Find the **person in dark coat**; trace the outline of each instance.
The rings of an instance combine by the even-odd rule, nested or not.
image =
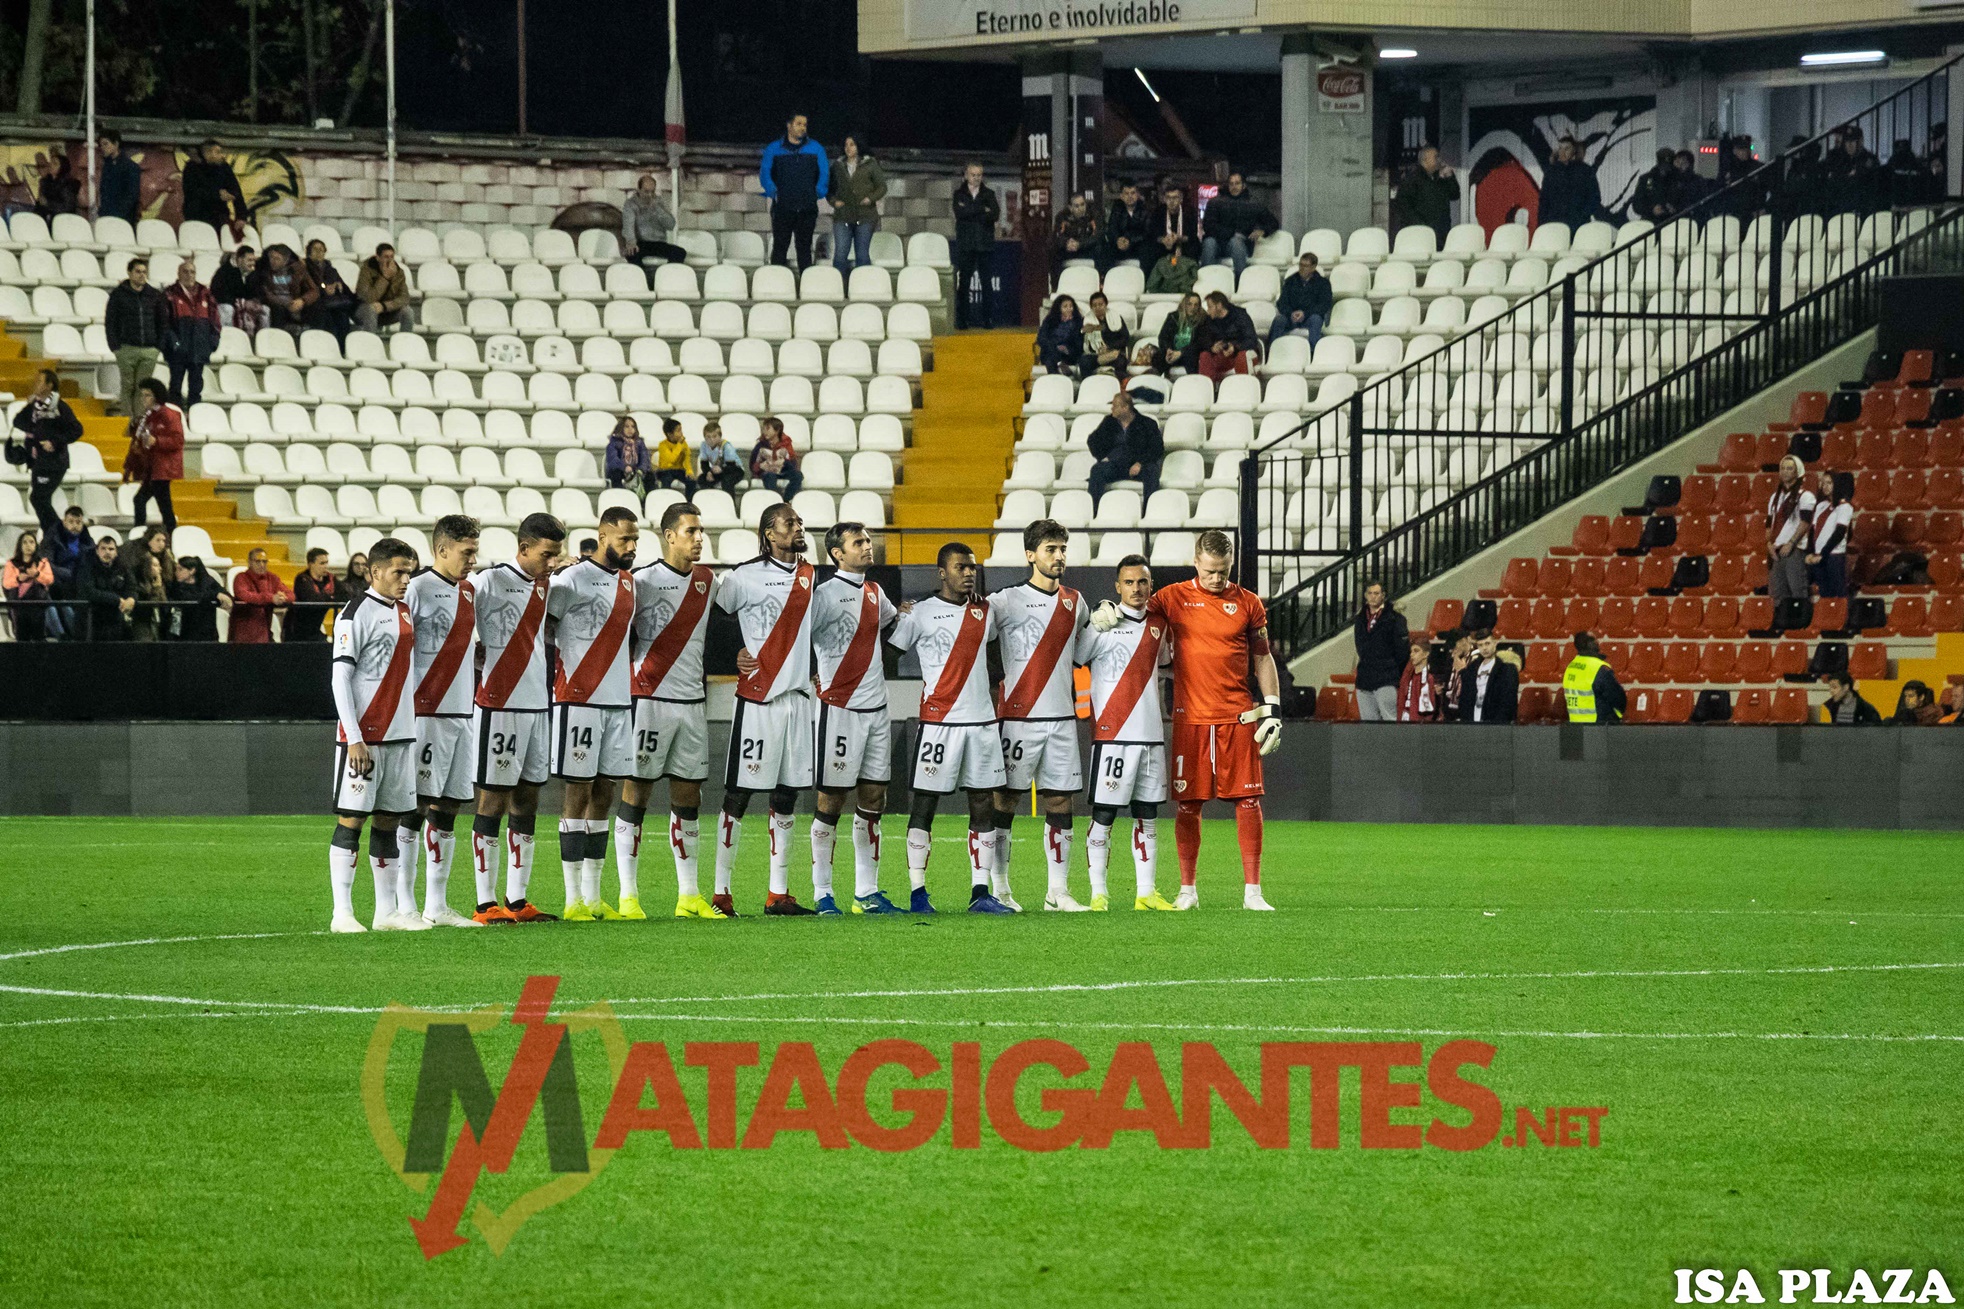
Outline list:
[[[1364,602],[1353,624],[1356,655],[1355,678],[1360,721],[1397,722],[1397,694],[1410,643],[1406,619],[1389,603],[1386,589],[1381,582],[1371,582],[1364,587]]]
[[[97,540],[92,551],[85,556],[77,570],[75,597],[88,607],[88,639],[95,641],[122,641],[130,638],[130,616],[135,606],[134,586],[126,570],[119,565],[116,536],[106,531]]]
[[[964,178],[953,190],[952,199],[956,229],[954,256],[955,268],[955,315],[957,328],[979,327],[985,329],[992,327],[992,309],[989,292],[989,266],[993,256],[996,224],[1000,216],[1000,204],[995,192],[985,184],[983,166],[972,162],[965,167]]]
[[[1271,345],[1282,336],[1300,332],[1306,335],[1313,351],[1333,308],[1333,291],[1328,279],[1319,272],[1317,255],[1306,252],[1299,256],[1298,270],[1282,281],[1275,316],[1271,323],[1268,339]]]
[[[1512,724],[1517,717],[1520,662],[1516,652],[1499,650],[1497,636],[1490,630],[1476,636],[1473,656],[1464,674],[1459,716],[1463,722],[1487,724],[1495,723]]]
[[[1119,198],[1113,204],[1106,223],[1099,265],[1101,275],[1120,262],[1134,262],[1142,272],[1148,272],[1159,257],[1159,249],[1151,244],[1152,211],[1135,184],[1127,183],[1120,188]]]
[[[1246,310],[1231,303],[1222,292],[1210,292],[1204,301],[1206,316],[1195,331],[1194,344],[1197,354],[1197,371],[1215,381],[1231,373],[1247,373],[1259,356],[1261,341]]]
[[[255,298],[257,286],[257,257],[251,246],[240,245],[223,260],[214,274],[210,289],[217,306],[221,326],[236,326],[250,338],[258,331],[270,325],[270,312],[267,306]]]
[[[1153,210],[1150,231],[1157,259],[1178,250],[1185,258],[1197,259],[1201,251],[1196,215],[1185,205],[1183,189],[1170,183],[1162,190],[1162,203]]]
[[[1925,204],[1941,197],[1931,194],[1932,174],[1926,162],[1915,153],[1908,137],[1895,140],[1893,151],[1885,166],[1889,203],[1900,208]]]
[[[1226,260],[1231,262],[1237,279],[1245,269],[1258,242],[1278,227],[1272,211],[1247,191],[1243,174],[1237,171],[1229,174],[1226,191],[1216,196],[1208,206],[1201,224],[1202,235],[1201,263],[1210,265]]]
[[[1430,227],[1442,246],[1451,223],[1451,205],[1461,197],[1461,188],[1452,168],[1442,162],[1436,147],[1427,146],[1420,149],[1417,165],[1407,174],[1398,187],[1395,206],[1401,227],[1414,225]]]
[[[308,274],[305,264],[285,245],[276,244],[268,248],[249,285],[251,299],[267,307],[270,326],[287,331],[298,341],[321,291]]]
[[[1121,390],[1113,398],[1110,413],[1089,436],[1088,449],[1096,461],[1089,474],[1089,487],[1095,508],[1107,488],[1115,481],[1137,480],[1142,483],[1144,499],[1149,499],[1158,488],[1164,449],[1160,428],[1153,419],[1138,412],[1130,395]]]
[[[1824,722],[1828,725],[1881,725],[1882,719],[1878,710],[1856,692],[1854,680],[1845,671],[1828,673],[1826,679],[1829,695],[1823,707],[1825,712]]]
[[[1035,344],[1038,365],[1051,373],[1076,375],[1083,347],[1082,336],[1083,322],[1074,299],[1067,294],[1056,297],[1038,330]]]
[[[325,621],[328,614],[352,598],[328,566],[328,550],[317,547],[306,551],[306,568],[296,575],[292,587],[294,598],[283,627],[283,642],[318,642],[326,640]]]
[[[141,381],[151,376],[161,358],[170,323],[170,308],[162,291],[149,282],[149,264],[146,258],[134,257],[126,264],[126,280],[108,293],[104,323],[108,348],[115,354],[119,375],[119,403],[124,415],[136,413],[137,389]]]
[[[40,179],[37,186],[35,210],[43,219],[51,220],[56,215],[77,213],[79,206],[80,182],[72,176],[70,161],[65,152],[51,149],[39,162]]]
[[[104,129],[98,133],[101,158],[98,179],[98,209],[100,216],[120,218],[134,226],[139,219],[141,206],[141,168],[123,152],[121,134],[113,129]]]
[[[1887,184],[1887,175],[1874,154],[1865,147],[1861,129],[1851,126],[1843,130],[1840,142],[1823,162],[1823,184],[1829,212],[1868,213],[1887,201],[1883,193]]]
[[[1771,197],[1770,178],[1772,172],[1753,156],[1753,138],[1747,134],[1729,138],[1727,155],[1722,156],[1719,181],[1728,191],[1723,203],[1726,211],[1745,223],[1768,209]]]
[[[16,415],[6,440],[5,455],[7,463],[28,468],[30,487],[29,500],[45,537],[52,537],[60,522],[53,505],[53,497],[60,487],[70,466],[69,447],[82,436],[82,426],[68,404],[59,395],[59,376],[53,369],[42,369],[36,376],[36,388]]]
[[[1054,281],[1068,261],[1095,258],[1099,248],[1098,216],[1090,212],[1085,196],[1071,195],[1065,214],[1057,220],[1052,243],[1051,274]]]
[[[1674,184],[1674,209],[1679,214],[1689,211],[1717,192],[1719,186],[1714,180],[1703,177],[1696,170],[1696,159],[1690,150],[1680,150],[1673,156]]]
[[[1558,222],[1568,225],[1572,230],[1594,219],[1602,207],[1599,183],[1594,168],[1583,159],[1577,142],[1570,136],[1563,136],[1558,143],[1554,159],[1544,168],[1537,213],[1539,223]]]
[[[182,212],[186,221],[203,221],[216,229],[229,228],[235,241],[242,235],[248,214],[241,184],[217,140],[208,139],[188,153],[182,169]]]
[[[1202,325],[1209,321],[1204,307],[1198,295],[1189,292],[1161,324],[1156,346],[1146,365],[1164,376],[1176,367],[1192,373],[1198,366],[1199,342]]]
[[[1661,225],[1675,215],[1678,185],[1673,151],[1665,148],[1657,150],[1654,167],[1640,176],[1629,208],[1630,216]]]
[[[232,601],[218,580],[210,575],[200,556],[189,555],[177,558],[174,578],[167,586],[169,599],[175,603],[169,639],[188,642],[215,642],[219,640],[216,619],[218,610],[231,608]]]
[[[1780,194],[1786,208],[1793,213],[1821,213],[1824,205],[1825,172],[1820,156],[1820,146],[1801,135],[1795,135],[1790,143],[1785,175],[1780,184]]]
[[[830,190],[830,163],[823,147],[808,136],[808,116],[799,112],[787,119],[785,134],[763,148],[760,164],[760,180],[764,194],[771,201],[772,239],[771,263],[787,267],[794,248],[800,273],[809,266],[819,201]]]

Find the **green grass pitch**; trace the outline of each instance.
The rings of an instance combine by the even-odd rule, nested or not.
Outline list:
[[[1964,911],[1956,836],[1876,833],[1269,824],[1266,868],[1273,915],[1242,913],[1232,824],[1206,825],[1199,913],[682,922],[676,920],[329,938],[323,819],[0,819],[0,863],[11,905],[0,931],[1,1304],[1104,1305],[1608,1306],[1670,1304],[1675,1267],[1793,1267],[1942,1268],[1955,1292],[1964,1280],[1964,1140],[1956,1129],[1964,1026]],[[979,1149],[952,1149],[949,1127],[912,1152],[822,1148],[811,1133],[782,1134],[769,1150],[680,1150],[658,1133],[634,1134],[582,1191],[529,1219],[499,1255],[466,1223],[467,1245],[426,1262],[406,1220],[429,1207],[384,1161],[364,1112],[361,1072],[381,1005],[512,1007],[528,974],[560,976],[555,1015],[607,999],[631,1041],[666,1043],[699,1122],[705,1070],[682,1066],[684,1042],[811,1042],[829,1079],[855,1046],[900,1036],[948,1061],[953,1042],[980,1042],[984,1062],[1026,1038],[1065,1040],[1086,1054],[1094,1086],[1120,1041],[1152,1042],[1178,1102],[1181,1042],[1210,1041],[1253,1089],[1263,1041],[1492,1041],[1493,1067],[1466,1070],[1506,1107],[1607,1106],[1599,1148],[1360,1149],[1358,1073],[1344,1073],[1340,1147],[1310,1149],[1308,1072],[1295,1074],[1290,1147],[1261,1150],[1217,1102],[1211,1149],[1165,1149],[1136,1131],[1103,1148],[1028,1153],[983,1125]],[[498,1207],[550,1179],[537,1112],[507,1175],[484,1175],[476,1197]],[[405,1034],[388,1057],[386,1099],[395,1131],[406,1133],[422,1041]],[[931,885],[946,910],[965,898],[960,818],[942,816]],[[587,1140],[608,1104],[608,1069],[574,1038]],[[1027,906],[1043,897],[1036,825],[1023,819],[1015,841],[1015,889]],[[737,885],[740,906],[761,908],[765,834],[752,820]],[[643,863],[644,904],[671,905],[672,870],[657,838]],[[506,1023],[477,1042],[495,1091],[519,1042]],[[1041,1069],[1025,1077],[1017,1102],[1040,1124],[1039,1093],[1061,1080]],[[898,817],[888,818],[885,885],[904,889]],[[560,880],[546,836],[534,888],[556,909]],[[1161,890],[1177,882],[1169,822],[1161,824]],[[742,1069],[736,1103],[748,1115],[765,1076]],[[1398,1123],[1456,1115],[1430,1096]],[[1115,851],[1113,886],[1130,886],[1130,856]],[[464,859],[451,902],[470,896]],[[1082,819],[1074,882],[1083,895]]]

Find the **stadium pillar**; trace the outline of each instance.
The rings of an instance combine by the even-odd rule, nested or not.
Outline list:
[[[1299,237],[1311,227],[1308,220],[1310,203],[1309,140],[1312,105],[1314,49],[1310,36],[1303,34],[1284,36],[1281,60],[1281,178],[1279,216],[1283,228]]]
[[[1371,48],[1338,41],[1321,41],[1307,33],[1284,36],[1282,56],[1282,224],[1296,234],[1321,226],[1346,231],[1372,224],[1373,142],[1373,81]]]
[[[1964,176],[1964,63],[1951,68],[1947,76],[1946,99],[1946,152],[1944,182],[1946,195],[1957,195],[1960,184],[1959,178]],[[1964,53],[1964,45],[1950,45],[1945,48],[1945,57],[1950,58]]]
[[[1096,51],[1059,51],[1030,55],[1023,61],[1022,211],[1020,224],[1023,251],[1022,304],[1024,322],[1035,322],[1048,291],[1051,230],[1073,194],[1084,194],[1095,213],[1102,208],[1104,120],[1102,58]]]

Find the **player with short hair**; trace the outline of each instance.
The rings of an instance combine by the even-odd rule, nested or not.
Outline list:
[[[1007,781],[995,798],[996,849],[995,898],[1020,912],[1009,886],[1010,832],[1019,795],[1034,785],[1042,799],[1047,876],[1045,910],[1083,912],[1086,908],[1068,890],[1075,793],[1084,786],[1076,720],[1073,651],[1089,617],[1080,593],[1062,583],[1070,532],[1055,520],[1041,519],[1026,525],[1022,539],[1031,574],[1023,584],[993,593],[988,600],[995,622],[1002,674],[1000,733]]]
[[[557,916],[541,911],[526,898],[533,866],[538,789],[548,779],[550,712],[545,631],[550,581],[565,547],[566,527],[548,513],[531,513],[518,526],[516,559],[481,570],[471,579],[482,675],[475,697],[475,776],[477,800],[473,831],[473,855],[479,895],[496,890],[495,853],[501,824],[508,814],[506,901],[501,907],[492,895],[480,900],[474,918],[487,923],[557,921]]]
[[[369,547],[370,587],[345,606],[336,620],[333,639],[332,689],[338,722],[333,801],[337,820],[329,850],[333,909],[330,931],[355,934],[366,930],[354,913],[352,899],[362,826],[372,816],[369,851],[375,889],[374,930],[427,930],[434,926],[415,911],[413,892],[399,900],[400,850],[396,834],[401,817],[415,812],[417,787],[415,713],[410,686],[414,632],[409,613],[401,600],[418,559],[413,548],[396,538],[384,538]]]
[[[855,866],[852,913],[902,913],[879,888],[880,829],[891,773],[891,727],[880,632],[894,623],[900,612],[866,573],[874,558],[872,539],[863,522],[845,521],[828,528],[823,543],[836,572],[819,584],[813,601],[812,640],[819,686],[815,757],[817,794],[811,830],[815,906],[820,913],[838,913],[832,891],[837,822],[851,792],[856,802],[852,831]]]
[[[1109,907],[1107,876],[1112,830],[1121,806],[1129,810],[1136,885],[1135,910],[1174,910],[1156,891],[1156,808],[1169,798],[1168,769],[1156,672],[1172,660],[1165,620],[1146,617],[1153,584],[1146,558],[1137,554],[1120,559],[1116,576],[1120,621],[1106,631],[1089,624],[1079,635],[1074,658],[1089,668],[1094,747],[1092,758],[1092,823],[1087,836],[1093,911]]]
[[[638,887],[623,879],[619,910],[602,900],[601,887],[616,780],[635,774],[630,636],[635,615],[637,583],[631,570],[638,543],[639,525],[635,511],[616,505],[601,513],[595,553],[551,578],[546,612],[553,621],[558,660],[553,689],[552,770],[564,783],[564,804],[559,833],[566,902],[562,918],[571,922],[646,918],[638,903]]]
[[[739,652],[735,715],[731,724],[719,834],[714,905],[728,916],[736,914],[731,887],[743,816],[754,793],[768,792],[770,843],[769,888],[765,914],[798,917],[817,912],[799,903],[789,890],[789,865],[797,792],[813,785],[814,716],[811,696],[813,565],[803,557],[807,549],[802,519],[789,503],[780,501],[765,509],[759,521],[760,556],[728,571],[721,580],[715,604],[737,618],[744,645]]]
[[[643,821],[656,779],[667,779],[669,806],[668,836],[677,874],[676,917],[720,919],[725,916],[699,894],[698,870],[700,793],[709,765],[704,652],[709,611],[717,586],[713,570],[701,562],[705,534],[697,505],[680,501],[666,507],[659,523],[661,557],[634,572],[636,599],[632,643],[632,679],[635,758],[633,775],[623,780],[615,817],[615,855],[625,900],[638,898],[638,865]]]
[[[404,856],[399,897],[413,899],[415,851],[420,843],[425,855],[425,895],[423,916],[433,924],[477,928],[486,925],[449,907],[447,893],[458,812],[475,796],[471,730],[475,642],[474,587],[470,579],[480,541],[478,520],[462,515],[445,515],[434,523],[431,564],[410,578],[404,599],[415,633],[412,672],[417,739],[418,811],[406,816],[397,837]],[[481,882],[475,904],[495,899],[495,888]]]
[[[939,588],[900,617],[889,639],[899,650],[913,650],[919,658],[923,687],[913,767],[913,796],[906,838],[912,912],[935,913],[925,883],[932,848],[931,825],[939,798],[960,789],[967,791],[969,806],[970,912],[1000,914],[1017,912],[991,892],[997,842],[1004,835],[996,826],[993,794],[1007,783],[985,648],[996,633],[993,609],[975,593],[979,569],[972,549],[958,542],[946,543],[938,553]]]

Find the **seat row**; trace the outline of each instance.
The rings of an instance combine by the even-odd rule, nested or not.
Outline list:
[[[602,334],[627,340],[650,335],[673,341],[700,335],[729,342],[748,336],[776,342],[798,337],[826,341],[843,337],[868,340],[899,338],[921,341],[931,340],[932,330],[925,303],[897,304],[884,314],[876,304],[846,305],[842,313],[830,304],[800,304],[794,317],[791,306],[776,302],[757,302],[748,309],[729,300],[703,303],[699,316],[688,303],[662,299],[648,305],[617,299],[600,306],[588,301],[562,301],[556,308],[541,301],[454,300],[435,296],[422,302],[417,330],[433,335],[457,331],[484,338],[509,334],[527,337],[559,335],[578,340]],[[51,287],[35,291],[37,299]]]
[[[1137,483],[1120,482],[1107,490],[1093,508],[1088,490],[1062,483],[1047,499],[1042,489],[1014,489],[1007,492],[994,526],[999,530],[1017,528],[1047,516],[1070,528],[1085,530],[1161,530],[1233,528],[1238,521],[1238,502],[1234,491],[1224,488],[1205,489],[1195,500],[1188,489],[1161,487],[1144,503]]]
[[[938,273],[930,268],[901,268],[898,278],[878,265],[854,268],[848,280],[830,263],[813,263],[800,274],[773,264],[753,269],[722,262],[700,271],[686,264],[656,265],[652,285],[638,264],[616,263],[601,271],[587,264],[568,264],[556,272],[540,262],[526,262],[509,269],[488,259],[458,267],[445,259],[423,263],[413,271],[413,288],[416,296],[557,302],[567,299],[601,302],[618,299],[640,302],[659,300],[844,304],[848,302],[887,305],[897,300],[932,304],[942,299]]]
[[[1885,612],[1881,599],[1872,601],[1873,615],[1864,619],[1846,597],[1815,600],[1807,624],[1779,632],[1776,605],[1768,596],[1751,594],[1686,594],[1667,596],[1645,594],[1502,600],[1494,607],[1494,629],[1507,640],[1565,640],[1576,631],[1590,631],[1613,638],[1692,641],[1739,641],[1751,637],[1811,638],[1855,632],[1884,637],[1922,638],[1933,630],[1952,631],[1964,623],[1964,595],[1941,595],[1932,600],[1920,595],[1900,597]],[[1449,601],[1436,606],[1431,620],[1450,619],[1456,604],[1464,615],[1463,602]]]
[[[1152,533],[1148,544],[1148,534],[1138,531],[1112,531],[1098,534],[1084,565],[1116,568],[1122,560],[1131,555],[1145,556],[1153,567],[1171,567],[1190,566],[1193,562],[1196,533],[1187,531],[1164,531]],[[1020,531],[995,533],[985,566],[1027,572],[1028,565]]]

